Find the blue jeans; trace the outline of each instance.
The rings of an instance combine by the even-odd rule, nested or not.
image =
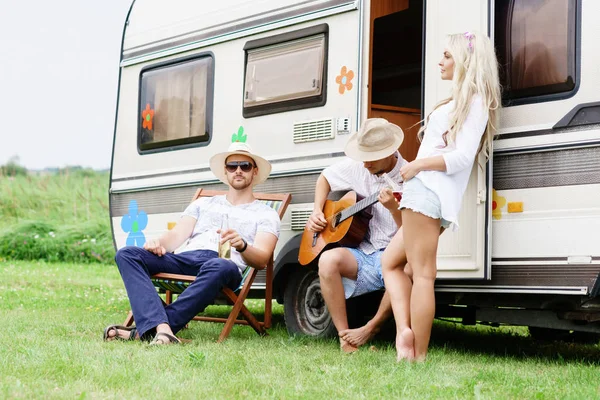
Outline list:
[[[131,246],[127,246],[118,251],[115,258],[128,295],[132,311],[140,337],[149,332],[153,332],[154,328],[160,324],[167,322],[175,334],[182,329],[190,320],[212,303],[222,288],[226,286],[233,290],[237,289],[241,281],[241,274],[237,265],[233,261],[218,258],[216,251],[206,250],[197,250],[176,254],[168,253],[160,257],[142,248]],[[165,307],[149,277],[160,272],[197,276],[195,280],[180,294],[175,301]]]

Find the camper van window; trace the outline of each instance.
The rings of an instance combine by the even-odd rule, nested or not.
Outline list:
[[[213,57],[205,55],[191,59],[178,60],[174,63],[163,64],[142,70],[140,86],[140,93],[138,139],[138,145],[140,152],[150,152],[171,150],[177,148],[195,146],[206,144],[209,140],[212,114],[212,81]]]
[[[247,49],[243,105],[243,117],[248,117],[323,105],[325,101],[324,78],[326,74],[326,32],[294,40],[290,40],[280,43],[271,43],[263,47]]]
[[[567,97],[575,91],[577,78],[576,69],[576,48],[577,0],[505,0],[495,2],[495,36],[498,59],[501,66],[500,71],[505,105],[513,105]]]

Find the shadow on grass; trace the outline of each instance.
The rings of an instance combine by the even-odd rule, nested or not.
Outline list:
[[[595,345],[564,341],[550,341],[535,339],[529,336],[525,327],[507,327],[495,328],[481,325],[473,326],[466,326],[456,323],[436,320],[433,327],[430,345],[431,349],[449,350],[471,356],[481,355],[507,357],[525,360],[531,358],[557,362],[582,362],[594,365],[600,365],[600,346],[597,341]],[[378,348],[394,347],[395,335],[395,327],[392,319],[384,325],[382,330],[371,343]],[[285,329],[283,317],[276,324]],[[273,327],[276,323],[274,318]]]
[[[550,341],[535,339],[527,333],[527,328],[521,327],[506,327],[495,328],[483,325],[471,326],[466,326],[456,323],[436,320],[433,327],[430,348],[435,349],[454,351],[468,355],[483,355],[509,357],[523,360],[532,358],[550,361],[567,362],[583,362],[594,365],[600,365],[600,345],[598,341],[593,344],[589,344],[561,341]],[[395,328],[393,320],[389,320],[371,343],[379,348],[393,348],[395,337]],[[275,310],[272,316],[272,330],[286,332],[283,312]],[[353,315],[370,315],[349,312],[351,327],[358,327],[365,323],[367,319],[360,319],[352,318]],[[226,308],[220,308],[209,309],[207,315],[214,316],[227,316]],[[335,338],[327,339],[315,339],[308,337],[304,338],[297,336],[294,340],[318,341],[335,340]],[[250,308],[261,321],[264,315],[258,310]]]
[[[457,323],[435,320],[432,332],[430,347],[451,350],[467,354],[475,354],[511,357],[521,359],[537,358],[554,361],[573,361],[590,363],[596,365],[600,365],[600,337],[596,335],[594,344],[577,343],[572,340],[583,336],[571,335],[570,341],[552,341],[536,339],[530,336],[526,327],[519,327],[505,326],[498,328],[483,325],[467,326]],[[348,303],[348,315],[375,315],[382,293],[375,293],[362,296],[363,301],[354,303]],[[387,322],[382,330],[375,339],[377,347],[394,346],[395,334],[395,326],[392,320]],[[368,321],[364,319],[351,321],[351,325],[360,326]]]
[[[536,340],[525,333],[516,332],[520,330],[526,333],[526,328],[509,327],[493,328],[482,326],[464,326],[448,322],[436,321],[432,333],[431,346],[463,352],[525,359],[534,358],[543,359],[551,361],[563,361],[584,362],[600,366],[600,347],[596,340],[596,344],[585,344],[573,342]]]
[[[472,326],[465,326],[455,323],[436,320],[433,327],[430,345],[430,349],[436,350],[455,352],[470,356],[476,356],[480,355],[489,356],[508,357],[521,360],[535,359],[556,362],[575,362],[593,365],[600,365],[600,344],[586,344],[569,341],[550,341],[535,339],[527,334],[527,329],[523,327],[506,327],[494,328],[482,325]],[[382,331],[377,336],[373,342],[377,347],[394,346],[395,328],[392,323],[387,323]]]

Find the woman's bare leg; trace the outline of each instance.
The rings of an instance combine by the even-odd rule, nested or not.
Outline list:
[[[440,219],[434,219],[405,208],[402,213],[405,246],[407,259],[411,266],[413,273],[413,284],[410,299],[410,325],[414,334],[414,342],[415,360],[424,361],[426,357],[435,311],[435,297],[434,286],[437,270],[436,262],[437,258],[437,250],[440,232]]]
[[[406,264],[406,255],[403,237],[403,230],[401,227],[384,252],[381,259],[383,273],[386,290],[389,294],[396,325],[397,333],[396,340],[397,356],[398,360],[406,359],[411,360],[414,358],[414,337],[410,323],[410,296],[412,287],[412,283],[410,277],[405,272],[404,268]]]

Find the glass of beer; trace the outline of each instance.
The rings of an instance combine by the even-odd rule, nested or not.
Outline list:
[[[230,259],[231,257],[231,246],[230,241],[226,241],[221,244],[223,232],[229,229],[228,215],[224,215],[222,219],[220,233],[221,231],[221,236],[219,241],[218,254],[219,258]]]

